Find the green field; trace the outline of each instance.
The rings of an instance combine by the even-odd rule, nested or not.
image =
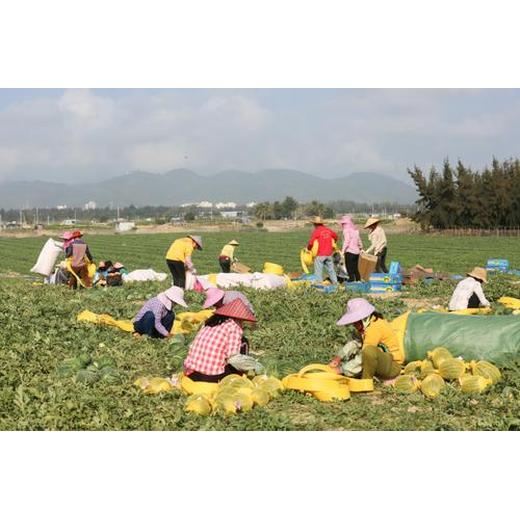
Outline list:
[[[155,396],[145,396],[131,384],[139,376],[168,376],[181,368],[190,337],[183,344],[147,339],[137,341],[119,330],[76,322],[76,314],[84,308],[130,320],[145,299],[166,288],[168,284],[144,283],[115,288],[73,292],[65,288],[37,285],[27,276],[46,238],[0,238],[0,394],[0,430],[119,430],[123,429],[142,430],[284,430],[307,429],[405,430],[516,429],[520,428],[520,369],[514,365],[505,369],[505,379],[481,396],[468,396],[451,389],[434,401],[428,401],[420,394],[403,396],[386,387],[377,387],[373,394],[353,396],[349,402],[321,403],[308,396],[290,392],[249,413],[226,418],[217,416],[202,418],[183,412],[185,398],[177,392]],[[311,362],[326,362],[349,337],[350,330],[334,325],[346,305],[347,293],[325,295],[311,288],[290,292],[282,290],[262,292],[246,291],[258,314],[259,326],[248,334],[253,349],[272,374],[283,376]],[[389,235],[389,257],[400,261],[406,267],[419,263],[434,270],[461,273],[473,265],[483,265],[489,257],[506,257],[518,268],[520,263],[520,243],[514,238],[455,238]],[[213,233],[204,235],[205,249],[193,255],[199,273],[214,272],[218,265],[216,258],[222,244],[232,236],[240,240],[239,257],[244,262],[260,270],[264,261],[282,263],[288,272],[299,270],[298,252],[309,234],[302,232],[286,233],[244,232],[239,234]],[[96,259],[121,260],[129,269],[148,268],[165,271],[164,254],[174,235],[100,236],[86,237]],[[63,360],[87,352],[95,359],[108,355],[114,360],[120,375],[120,382],[77,383],[73,377],[62,376],[56,371]],[[450,281],[428,286],[420,284],[396,298],[372,300],[389,319],[395,317],[419,300],[446,304],[455,283]],[[512,277],[494,276],[486,288],[486,294],[493,303],[503,294],[520,298],[520,287]],[[192,310],[199,310],[203,298],[200,294],[187,293],[187,300]],[[494,303],[496,312],[504,312],[501,306]]]

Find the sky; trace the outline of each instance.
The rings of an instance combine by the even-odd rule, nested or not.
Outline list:
[[[0,182],[10,180],[40,180],[60,182],[96,181],[138,170],[161,173],[178,168],[186,168],[206,176],[225,170],[256,171],[275,168],[294,169],[328,178],[343,176],[356,172],[377,172],[408,181],[407,168],[441,166],[444,159],[457,160],[478,169],[490,163],[493,156],[501,160],[517,156],[520,137],[520,89],[161,89],[0,89]]]

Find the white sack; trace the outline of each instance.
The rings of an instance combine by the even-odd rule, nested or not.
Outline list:
[[[40,274],[46,277],[50,276],[54,269],[57,260],[60,253],[63,252],[63,244],[54,240],[50,237],[44,245],[39,255],[35,265],[29,270],[34,273]]]

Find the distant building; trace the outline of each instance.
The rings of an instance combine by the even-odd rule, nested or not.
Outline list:
[[[248,202],[246,205],[247,208],[251,208],[255,207],[257,203],[253,201],[252,202]]]
[[[61,222],[61,225],[68,226],[72,226],[76,224],[77,222],[77,220],[75,219],[66,219]]]
[[[60,210],[64,210],[67,209],[67,205],[58,205],[57,204],[56,209]]]
[[[215,204],[215,206],[217,209],[228,208],[236,208],[237,206],[238,205],[234,202],[219,202]]]
[[[89,201],[84,205],[84,209],[87,210],[95,210],[97,207],[97,205],[95,201]]]
[[[196,203],[190,202],[189,203],[185,203],[181,204],[181,207],[184,208],[196,205]]]
[[[213,207],[213,203],[208,201],[202,201],[197,204],[198,209],[199,208],[211,208]]]
[[[227,219],[231,219],[242,218],[244,212],[240,211],[221,211],[220,213],[223,218]]]

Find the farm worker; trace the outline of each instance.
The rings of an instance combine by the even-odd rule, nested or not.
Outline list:
[[[314,243],[316,240],[318,243],[318,249],[316,257],[314,261],[314,273],[319,281],[323,281],[323,267],[325,266],[329,274],[330,281],[334,284],[338,283],[337,277],[334,268],[332,256],[334,250],[334,246],[333,242],[338,240],[337,234],[332,230],[325,226],[321,217],[317,216],[311,222],[314,226],[314,230],[307,245],[307,250],[311,251]]]
[[[184,362],[184,374],[195,381],[217,382],[227,375],[240,372],[228,363],[229,359],[238,354],[248,355],[247,343],[243,342],[243,333],[244,321],[255,323],[257,319],[240,299],[236,299],[231,302],[218,308],[213,316],[208,319],[195,337],[189,348],[188,354]]]
[[[226,305],[236,299],[240,299],[253,315],[255,313],[251,304],[247,298],[242,292],[238,291],[225,291],[219,288],[214,287],[210,287],[206,292],[206,299],[203,305],[203,309],[207,309],[211,307],[220,308],[221,306]]]
[[[93,259],[88,246],[82,239],[83,234],[80,230],[75,230],[69,235],[63,234],[61,237],[65,239],[64,244],[64,249],[65,255],[70,263],[70,268],[76,275],[71,276],[69,282],[70,287],[76,288],[78,283],[77,277],[79,278],[85,287],[92,287],[92,279],[89,273],[89,264],[93,262]]]
[[[363,248],[363,244],[361,240],[359,231],[349,215],[344,215],[339,222],[342,228],[343,234],[343,242],[341,252],[344,256],[346,269],[348,274],[348,281],[351,282],[360,281],[361,279],[358,267],[359,257],[360,253]]]
[[[377,257],[376,272],[381,273],[381,272],[388,273],[388,270],[385,263],[387,252],[387,242],[386,235],[383,229],[380,225],[380,219],[372,217],[367,220],[364,226],[365,229],[369,228],[369,233],[368,237],[371,244],[369,248],[366,251],[367,255],[372,252]]]
[[[397,338],[389,323],[378,313],[373,305],[363,298],[355,298],[348,301],[346,313],[338,320],[337,325],[353,325],[360,336],[362,341],[361,350],[362,378],[370,379],[375,376],[381,379],[389,380],[393,379],[399,375],[405,356],[404,352],[400,346]],[[335,357],[329,365],[337,368],[343,360],[339,357]]]
[[[175,286],[172,287],[147,301],[138,312],[134,319],[134,336],[139,337],[144,334],[154,338],[166,338],[171,336],[171,331],[175,318],[175,314],[173,310],[174,304],[187,307],[184,297],[184,289]]]
[[[487,283],[487,271],[483,268],[479,267],[475,267],[471,272],[467,273],[467,277],[458,283],[451,297],[448,307],[450,311],[454,311],[472,308],[477,308],[481,305],[484,307],[489,307],[490,305],[483,292],[482,283]]]
[[[223,247],[219,256],[219,262],[221,269],[222,273],[230,273],[231,269],[231,264],[239,260],[234,256],[235,248],[239,246],[239,242],[235,240],[232,240]]]
[[[175,240],[171,245],[167,252],[166,257],[167,264],[173,277],[173,285],[180,287],[185,290],[186,282],[186,271],[190,271],[193,275],[196,273],[191,257],[194,249],[202,250],[202,237],[195,235],[187,235],[189,236]]]

